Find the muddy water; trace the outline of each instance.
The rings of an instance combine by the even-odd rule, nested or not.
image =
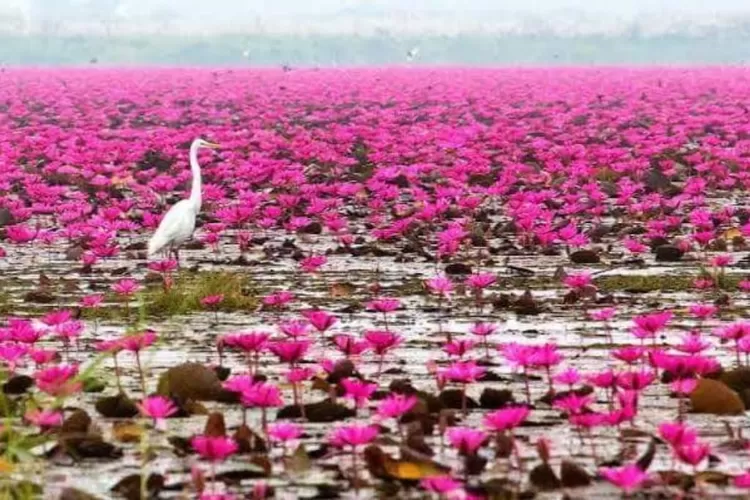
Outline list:
[[[241,267],[222,264],[237,257],[236,247],[225,243],[220,254],[207,251],[183,251],[183,266],[198,263],[201,270],[225,270],[249,274],[259,290],[266,292],[291,288],[297,296],[292,312],[282,314],[285,319],[314,304],[336,313],[340,320],[331,333],[359,333],[367,329],[382,327],[382,316],[364,311],[349,313],[336,312],[367,296],[366,287],[377,277],[385,296],[399,296],[405,308],[389,317],[389,327],[403,335],[406,341],[386,359],[380,385],[385,388],[393,379],[408,378],[418,389],[436,390],[428,369],[429,362],[446,363],[438,344],[445,338],[437,329],[467,336],[472,323],[485,320],[501,326],[489,340],[493,346],[507,342],[558,342],[566,358],[565,365],[592,372],[612,365],[606,346],[606,334],[601,324],[585,320],[581,307],[562,305],[564,290],[551,280],[559,265],[569,266],[564,256],[516,255],[504,263],[534,271],[525,284],[510,267],[497,263],[483,268],[502,277],[495,292],[519,294],[528,285],[547,310],[536,316],[522,316],[485,307],[479,313],[467,297],[454,298],[441,313],[418,286],[408,286],[436,274],[433,262],[395,262],[393,257],[375,258],[331,255],[322,276],[299,276],[290,260],[266,260],[260,252],[248,254],[248,260],[258,260],[260,265]],[[676,418],[676,400],[669,397],[665,384],[651,386],[643,396],[635,428],[645,432],[622,440],[615,429],[597,429],[585,445],[558,412],[540,403],[529,419],[540,426],[522,427],[517,433],[528,468],[538,462],[532,445],[540,435],[552,439],[553,466],[569,456],[592,473],[596,468],[593,449],[600,460],[613,458],[623,450],[630,460],[643,452],[658,423]],[[166,319],[147,318],[148,326],[160,333],[160,343],[143,356],[153,391],[159,373],[183,361],[217,363],[216,336],[233,331],[258,329],[272,331],[280,315],[261,311],[244,313],[220,313],[218,324],[210,312]],[[4,293],[9,296],[14,314],[28,315],[32,306],[21,299],[25,293],[36,286],[42,272],[54,283],[63,278],[74,283],[76,288],[59,294],[55,304],[33,306],[33,310],[73,306],[82,295],[98,291],[120,278],[112,270],[127,267],[130,276],[141,279],[145,273],[144,261],[118,259],[104,263],[95,274],[81,275],[56,252],[38,254],[28,247],[9,247],[7,259],[0,261]],[[74,486],[104,498],[110,496],[109,489],[122,476],[140,471],[143,467],[140,446],[127,444],[123,460],[77,464],[49,464],[42,473],[51,495],[65,486]],[[614,297],[619,319],[610,323],[615,344],[632,344],[627,317],[664,307],[680,309],[701,299],[702,292],[689,291],[634,294],[616,290]],[[314,469],[300,477],[288,477],[277,459],[274,464],[274,475],[268,481],[283,498],[313,497],[318,483],[339,484],[347,490],[346,481],[320,465],[348,464],[348,457],[333,456],[316,462]],[[697,275],[697,263],[659,266],[647,259],[645,268],[620,265],[576,266],[576,270],[591,270],[601,276],[654,276]],[[164,435],[153,435],[151,443],[159,450],[146,469],[166,475],[169,485],[186,481],[194,458],[179,459],[170,451]],[[90,322],[72,358],[85,362],[92,360],[92,343],[124,333],[124,323],[104,320],[97,326]],[[726,441],[725,422],[736,428],[747,427],[747,418],[689,415],[688,420],[713,445]],[[524,399],[522,382],[494,351],[488,370],[504,378],[502,382],[480,382],[469,386],[469,395],[477,399],[485,386],[511,388],[519,401]],[[715,470],[733,474],[741,472],[748,459],[745,451],[723,452]],[[169,420],[169,433],[185,436],[200,432],[206,417]],[[132,394],[140,393],[134,361],[122,355],[125,388]],[[575,493],[575,497],[612,498],[616,491],[604,483],[598,483],[584,491]],[[329,425],[305,424],[309,450],[323,441]],[[675,343],[681,333],[695,326],[693,321],[679,316],[662,342]],[[735,311],[705,325],[706,332],[719,321],[728,321],[748,306],[748,299],[737,292],[731,294]],[[352,297],[332,298],[324,291],[334,282],[355,285]],[[666,446],[660,446],[650,471],[666,470],[673,466]],[[743,496],[739,490],[705,485],[704,491],[714,497]],[[213,403],[207,407],[226,411],[229,427],[237,425],[242,418],[236,409]],[[264,372],[277,381],[282,369],[271,357],[263,358]],[[224,363],[236,374],[245,370],[244,360],[231,352]],[[373,377],[378,366],[374,357],[366,354],[360,369],[365,376]],[[309,356],[310,360],[338,357],[331,349],[318,344]],[[708,354],[718,355],[723,364],[731,364],[734,355],[717,344]],[[84,395],[69,404],[90,409],[97,395]],[[241,457],[222,464],[220,471],[248,466]],[[483,412],[476,409],[466,418],[467,425],[479,425]],[[534,399],[546,392],[546,382],[532,381]],[[489,464],[483,478],[502,477],[505,472]],[[457,457],[448,449],[440,460],[458,467]],[[305,392],[306,401],[320,400],[322,393]],[[103,370],[110,374],[113,367],[109,358],[103,362]],[[249,422],[259,424],[259,414],[248,412]],[[376,491],[364,489],[360,497],[376,496]],[[285,387],[285,402],[291,403],[291,391]],[[101,428],[108,434],[110,426],[100,418]],[[242,491],[248,491],[252,480],[240,486]],[[180,497],[180,492],[169,492],[164,497]],[[744,273],[742,269],[729,269],[729,273]],[[313,242],[309,248],[322,248]],[[360,413],[367,418],[370,409]]]

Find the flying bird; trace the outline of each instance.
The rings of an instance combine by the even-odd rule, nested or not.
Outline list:
[[[173,254],[179,264],[179,257],[178,248],[191,237],[195,229],[196,217],[201,208],[202,198],[202,186],[201,169],[198,163],[198,153],[201,148],[218,149],[219,145],[198,138],[193,141],[190,148],[190,163],[192,175],[192,184],[190,198],[179,201],[169,209],[161,221],[156,231],[148,242],[148,255],[150,256],[165,250]]]

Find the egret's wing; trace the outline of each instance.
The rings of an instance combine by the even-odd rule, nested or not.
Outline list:
[[[161,221],[156,231],[149,242],[149,253],[152,254],[157,252],[167,245],[172,242],[181,234],[181,230],[189,223],[190,217],[194,217],[191,204],[189,200],[181,200],[169,209]]]

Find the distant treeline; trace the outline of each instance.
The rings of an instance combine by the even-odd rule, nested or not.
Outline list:
[[[506,35],[494,37],[486,34],[447,36],[396,37],[387,35],[366,37],[323,35],[308,36],[274,35],[191,37],[169,36],[136,37],[110,36],[40,36],[0,35],[0,63],[10,65],[148,64],[175,65],[375,65],[407,63],[409,50],[420,48],[413,64],[534,65],[567,64],[743,64],[750,59],[750,34],[740,34],[703,37],[680,35],[653,37],[614,37],[594,36],[565,38],[548,36]]]

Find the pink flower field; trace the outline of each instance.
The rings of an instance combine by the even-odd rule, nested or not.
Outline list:
[[[750,487],[746,411],[750,406],[750,203],[750,70],[732,68],[466,69],[358,69],[354,70],[4,69],[0,80],[0,498],[443,498],[673,498],[745,498]]]

